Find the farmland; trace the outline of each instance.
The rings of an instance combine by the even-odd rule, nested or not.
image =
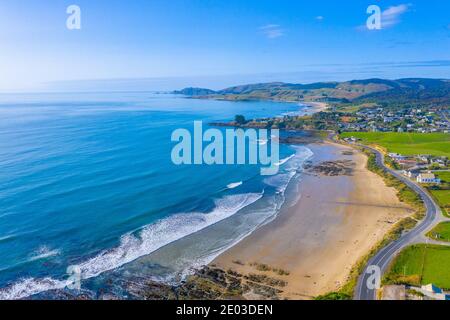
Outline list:
[[[444,215],[450,218],[450,172],[446,171],[436,172],[437,177],[441,179],[442,183],[439,187],[434,186],[428,188],[429,191],[435,199],[441,208]]]
[[[403,250],[396,258],[393,262],[384,280],[385,283],[406,284],[418,286],[432,283],[444,289],[450,289],[450,274],[448,271],[450,268],[450,247],[445,246],[418,244],[409,247]]]
[[[354,137],[362,140],[363,143],[368,144],[376,144],[384,148],[389,152],[397,153],[405,155],[416,155],[420,154],[424,155],[441,156],[445,156],[450,158],[450,134],[442,133],[431,133],[427,134],[415,133],[375,132],[349,132],[341,134],[341,138],[347,138]]]
[[[442,241],[450,242],[450,222],[445,222],[441,223],[426,235],[435,240]]]
[[[430,190],[430,192],[436,200],[441,208],[444,214],[444,215],[449,216],[450,214],[450,190]]]
[[[450,184],[450,172],[448,171],[444,171],[440,172],[436,172],[436,174],[441,180],[443,182]]]

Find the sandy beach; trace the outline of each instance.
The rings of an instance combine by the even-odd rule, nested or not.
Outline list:
[[[328,161],[344,161],[351,163],[352,173],[347,175],[329,176],[308,170],[301,181],[300,200],[290,208],[284,208],[274,221],[264,226],[218,257],[213,263],[224,270],[231,269],[244,274],[263,274],[287,281],[287,286],[283,288],[282,298],[291,299],[310,299],[315,296],[339,289],[345,282],[353,265],[371,249],[397,221],[410,214],[411,210],[397,199],[395,189],[386,187],[382,179],[366,169],[366,156],[347,147],[331,143],[313,144],[309,146],[314,153],[313,166]],[[258,271],[254,263],[288,271],[289,275],[280,275],[272,271]]]
[[[302,102],[302,104],[306,105],[312,108],[312,113],[322,112],[326,110],[328,108],[328,104],[323,102]]]

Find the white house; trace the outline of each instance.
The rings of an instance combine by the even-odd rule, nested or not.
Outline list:
[[[436,286],[432,284],[427,285],[423,286],[422,286],[419,291],[426,295],[428,297],[437,300],[448,300],[450,299],[450,295],[447,294],[443,292],[443,290]]]
[[[418,183],[429,184],[440,184],[441,182],[441,180],[431,173],[422,173],[417,176],[417,181]]]
[[[427,162],[428,163],[430,156],[428,155],[420,155],[419,154],[418,159],[423,162]]]
[[[407,159],[407,157],[396,153],[389,153],[389,155],[388,153],[389,157],[396,161],[403,160]]]
[[[403,172],[403,176],[404,175],[410,178],[414,178],[417,177],[418,173],[418,171],[410,170],[403,170],[402,174]]]

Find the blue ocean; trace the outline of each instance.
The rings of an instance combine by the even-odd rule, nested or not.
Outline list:
[[[0,299],[15,299],[26,298],[51,290],[64,288],[67,282],[67,267],[76,265],[80,268],[83,289],[94,294],[107,283],[120,283],[116,279],[143,277],[164,281],[177,281],[193,269],[206,263],[262,225],[272,220],[287,201],[287,189],[300,179],[302,164],[313,154],[306,147],[281,145],[279,174],[272,176],[261,176],[259,165],[174,165],[171,160],[172,143],[170,134],[181,127],[192,131],[194,121],[210,122],[232,120],[236,114],[245,115],[248,119],[307,112],[307,107],[292,103],[260,102],[233,102],[191,99],[180,96],[142,92],[113,92],[109,93],[0,94]]]

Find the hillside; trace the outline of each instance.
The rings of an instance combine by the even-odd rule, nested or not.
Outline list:
[[[410,103],[411,105],[430,104],[441,106],[450,104],[450,80],[411,78],[409,79],[390,80],[376,79],[358,80],[343,82],[323,82],[308,84],[294,84],[278,82],[242,85],[216,91],[198,88],[190,88],[175,92],[198,98],[209,98],[223,100],[263,100],[286,101],[317,101],[341,104],[358,103],[356,104],[372,103],[401,104]]]

